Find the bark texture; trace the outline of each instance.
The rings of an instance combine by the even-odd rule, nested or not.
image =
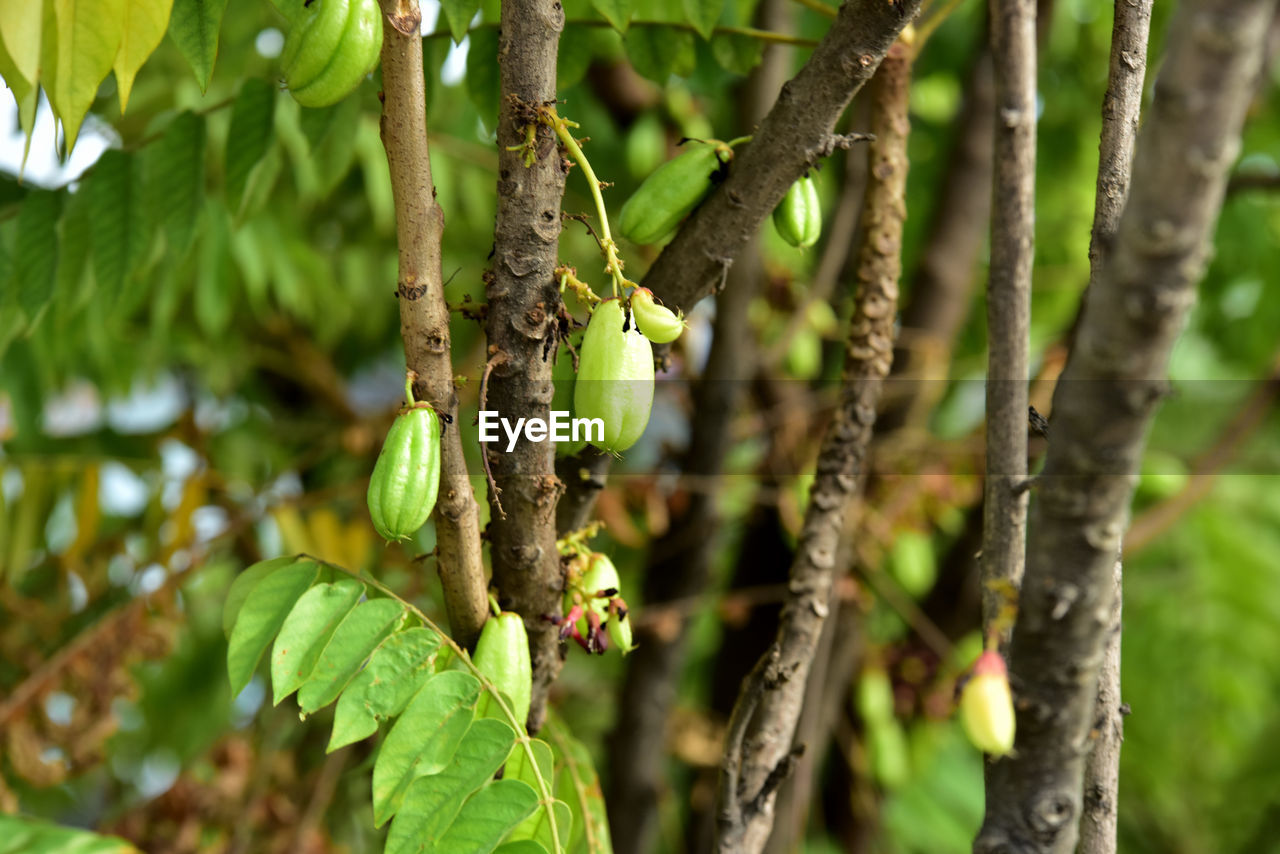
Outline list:
[[[557,50],[565,13],[557,0],[504,0],[497,58],[502,96],[498,120],[499,177],[493,265],[486,282],[488,356],[491,369],[485,406],[511,418],[547,419],[554,390],[552,378],[560,297],[555,275],[565,174],[553,129],[538,121],[538,106],[555,99]],[[555,443],[521,439],[510,453],[494,444],[483,445],[496,487],[490,494],[491,516],[489,531],[494,579],[502,607],[522,615],[528,632],[534,677],[528,730],[536,733],[544,719],[547,692],[563,664],[557,630],[545,617],[558,612],[564,585],[556,542],[555,513],[561,485],[555,474]],[[529,127],[536,128],[536,159],[528,167],[521,147]]]
[[[1098,279],[1116,232],[1128,196],[1145,76],[1152,0],[1130,0],[1115,5],[1108,85],[1103,101],[1099,167],[1090,249],[1091,285]],[[1092,749],[1086,762],[1083,787],[1084,797],[1079,854],[1113,854],[1116,850],[1120,751],[1123,738],[1120,659],[1122,591],[1122,563],[1116,555],[1111,625],[1099,674]]]
[[[1027,421],[1031,275],[1034,252],[1036,133],[1036,0],[991,0],[990,25],[996,95],[993,203],[991,226],[991,261],[987,296],[988,364],[986,391],[986,466],[982,560],[984,630],[988,632],[1022,579],[1025,556],[1027,494],[1023,486],[1027,473]]]
[[[441,242],[444,226],[443,212],[435,199],[427,138],[420,16],[416,2],[381,0],[386,22],[381,57],[384,96],[380,127],[389,166],[396,215],[399,267],[397,292],[407,367],[418,375],[413,394],[456,422],[457,407],[450,348],[449,311],[445,300],[441,264]],[[437,559],[451,631],[458,644],[471,648],[488,614],[485,573],[482,559],[477,505],[456,426],[446,426],[442,440],[440,486],[434,515],[437,537]]]
[[[1088,296],[1074,351],[1055,392],[1051,439],[1032,517],[1027,568],[1011,652],[1011,676],[1018,710],[1016,754],[989,767],[985,820],[974,847],[979,854],[1075,851],[1082,808],[1082,779],[1097,695],[1098,675],[1112,623],[1115,567],[1148,425],[1165,388],[1169,354],[1195,297],[1195,286],[1204,269],[1229,170],[1239,152],[1240,128],[1261,62],[1262,44],[1276,0],[1189,0],[1175,12],[1150,114],[1138,138],[1130,193],[1113,248]]]
[[[869,149],[870,177],[862,218],[863,237],[857,273],[858,288],[846,351],[844,375],[838,405],[821,443],[817,468],[776,641],[746,680],[731,717],[718,798],[716,851],[753,853],[763,850],[772,826],[776,789],[794,761],[793,737],[803,701],[808,675],[829,609],[840,537],[847,509],[862,476],[882,385],[892,363],[905,202],[910,64],[907,48],[896,44],[882,64],[872,88],[871,130],[877,137]]]

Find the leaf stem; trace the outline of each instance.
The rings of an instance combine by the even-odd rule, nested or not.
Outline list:
[[[622,263],[618,257],[616,244],[612,237],[607,212],[601,191],[600,182],[580,146],[569,130],[571,123],[558,115],[553,108],[546,108],[543,112],[544,119],[553,129],[563,145],[573,159],[582,169],[595,203],[601,227],[600,246],[606,260],[606,270],[613,278],[613,296],[618,297],[626,282],[622,274]]]

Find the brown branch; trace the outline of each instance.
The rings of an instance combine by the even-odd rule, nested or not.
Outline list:
[[[561,221],[560,210],[566,175],[553,130],[539,119],[538,108],[556,98],[556,54],[564,22],[564,11],[556,0],[507,0],[503,3],[497,60],[502,94],[497,133],[499,157],[493,272],[486,279],[488,349],[493,370],[489,379],[488,404],[505,418],[548,419],[553,390],[552,373],[561,300],[555,275]],[[520,440],[511,451],[487,449],[496,487],[491,496],[495,511],[489,526],[494,581],[503,607],[521,614],[528,630],[534,677],[529,729],[537,732],[544,720],[547,693],[563,662],[557,629],[544,618],[559,608],[563,585],[556,543],[555,514],[561,486],[554,472],[554,442]],[[535,128],[535,160],[526,167],[524,145],[528,129]],[[505,514],[497,510],[499,490]]]
[[[1036,0],[991,0],[990,32],[995,86],[995,134],[990,276],[987,293],[988,361],[986,392],[986,466],[981,573],[983,585],[983,622],[986,633],[992,632],[1007,601],[1007,591],[1021,583],[1025,558],[1027,495],[1020,487],[1027,478],[1027,431],[1031,272],[1034,254],[1036,109]]]
[[[1103,101],[1099,167],[1090,250],[1090,288],[1098,281],[1127,201],[1132,170],[1133,150],[1138,130],[1145,75],[1152,0],[1132,0],[1115,4],[1108,85]],[[1120,674],[1122,564],[1116,557],[1111,623],[1100,673],[1095,709],[1094,739],[1084,773],[1084,809],[1079,854],[1115,854],[1117,842],[1117,813],[1120,751],[1123,738]]]
[[[1082,808],[1082,778],[1097,694],[1098,676],[1112,622],[1115,569],[1147,430],[1165,388],[1169,355],[1194,298],[1224,194],[1227,173],[1239,150],[1241,126],[1261,61],[1262,47],[1274,0],[1186,0],[1174,14],[1151,114],[1139,134],[1130,193],[1113,248],[1088,296],[1075,350],[1055,390],[1051,439],[1038,487],[1010,663],[1018,710],[1016,753],[989,766],[986,819],[973,849],[979,854],[1075,851]]]
[[[901,43],[890,50],[872,84],[871,129],[877,139],[869,148],[869,186],[862,216],[863,240],[860,248],[854,316],[851,321],[840,402],[822,440],[816,474],[790,578],[790,590],[769,664],[748,677],[733,720],[750,719],[750,737],[739,744],[728,744],[720,786],[716,846],[720,852],[758,852],[765,846],[773,821],[773,796],[779,771],[789,766],[793,739],[810,667],[830,605],[838,545],[849,504],[863,474],[881,388],[892,362],[902,231],[904,219],[911,50]],[[754,716],[743,713],[744,701],[759,696]]]
[[[836,19],[801,71],[783,86],[777,101],[748,145],[738,151],[728,177],[691,216],[646,274],[643,282],[667,305],[688,310],[700,299],[712,293],[724,275],[725,266],[732,263],[790,188],[825,152],[830,152],[835,125],[854,95],[872,75],[904,26],[916,15],[920,1],[849,0],[840,9]]]
[[[425,117],[425,95],[421,39],[417,32],[420,17],[415,0],[381,0],[383,12],[391,24],[385,28],[382,50],[383,108],[380,133],[387,155],[396,213],[399,260],[398,295],[407,366],[418,375],[413,394],[454,419],[454,426],[447,427],[442,440],[440,489],[434,514],[439,554],[438,564],[449,622],[456,642],[471,647],[488,613],[486,586],[479,533],[478,510],[456,424],[457,406],[450,352],[449,312],[444,295],[441,259],[443,212],[435,200]]]

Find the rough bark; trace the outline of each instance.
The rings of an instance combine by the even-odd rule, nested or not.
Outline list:
[[[991,0],[990,25],[996,97],[993,202],[991,226],[991,259],[987,298],[988,362],[986,393],[986,465],[982,562],[984,628],[988,633],[1021,580],[1025,563],[1028,382],[1031,274],[1034,251],[1036,84],[1036,0]]]
[[[456,422],[457,407],[450,348],[449,311],[445,300],[441,264],[441,242],[444,226],[443,212],[435,200],[427,136],[419,9],[414,0],[382,0],[382,11],[387,20],[381,54],[383,89],[381,135],[388,161],[396,215],[399,268],[397,292],[407,367],[418,375],[413,394]],[[486,587],[479,532],[478,510],[457,427],[446,425],[442,439],[440,487],[434,514],[437,538],[437,563],[453,638],[466,647],[472,646],[488,613]]]
[[[858,287],[846,351],[844,375],[839,401],[821,444],[816,472],[777,637],[772,647],[748,677],[730,720],[718,799],[716,850],[723,852],[758,852],[765,846],[772,824],[776,790],[794,760],[793,738],[811,665],[829,607],[839,541],[850,497],[856,493],[874,424],[881,388],[892,361],[905,200],[907,116],[910,64],[907,47],[898,44],[890,51],[873,82],[871,128],[877,139],[869,148],[870,178],[862,219],[863,237],[857,274]]]
[[[1188,0],[1175,12],[1150,114],[1138,138],[1130,194],[1112,250],[1087,301],[1074,352],[1055,392],[1051,438],[1031,523],[1027,568],[1011,650],[1011,674],[1018,710],[1016,753],[991,765],[987,788],[987,815],[974,847],[979,852],[1074,852],[1082,808],[1082,779],[1097,692],[1098,676],[1111,623],[1115,567],[1148,426],[1165,388],[1169,354],[1193,302],[1224,192],[1227,174],[1239,151],[1241,125],[1260,64],[1263,40],[1276,0]]]
[[[502,97],[497,130],[499,169],[493,265],[486,282],[488,356],[491,369],[484,406],[510,418],[547,419],[554,390],[552,379],[560,296],[554,273],[561,227],[560,206],[566,177],[553,129],[538,121],[538,106],[555,99],[557,50],[565,12],[556,0],[507,0],[502,5],[498,58]],[[562,487],[555,475],[554,443],[521,439],[509,453],[495,444],[484,445],[492,474],[490,538],[494,580],[501,605],[522,615],[528,632],[534,677],[528,730],[537,732],[544,720],[547,691],[561,668],[562,652],[557,630],[545,617],[558,611],[563,587],[555,528],[556,503]],[[528,127],[536,127],[536,160],[526,167],[521,147]]]
[[[1098,280],[1127,200],[1132,169],[1133,147],[1137,136],[1145,75],[1152,0],[1131,0],[1115,4],[1108,86],[1103,100],[1099,166],[1090,249],[1091,285]],[[1084,770],[1084,807],[1079,854],[1113,854],[1116,850],[1120,750],[1123,739],[1120,660],[1122,591],[1122,565],[1117,555],[1110,632],[1103,657],[1095,706],[1094,741]]]

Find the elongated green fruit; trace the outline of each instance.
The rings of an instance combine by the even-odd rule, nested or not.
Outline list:
[[[286,82],[293,97],[305,107],[321,107],[335,103],[350,94],[377,64],[382,41],[382,16],[377,0],[315,0],[316,3],[340,5],[349,8],[338,29],[338,37],[335,44],[331,30],[340,11],[321,8],[290,34],[284,53]],[[291,49],[289,38],[300,42],[299,46]]]
[[[820,236],[822,227],[821,210],[815,184],[809,176],[804,176],[793,185],[773,212],[773,222],[778,233],[790,244],[798,248],[807,248],[815,244]]]
[[[527,634],[522,618],[514,612],[504,612],[486,620],[471,661],[511,701],[516,720],[523,726],[530,710],[532,673]],[[497,706],[490,705],[490,711]]]
[[[371,477],[367,498],[370,515],[379,534],[389,541],[407,539],[425,523],[434,507],[438,492],[440,468],[440,429],[436,413],[424,403],[415,403],[400,413],[388,433]]]
[[[987,650],[980,655],[973,669],[973,675],[963,689],[960,702],[960,714],[963,727],[971,742],[982,752],[998,756],[1008,755],[1012,750],[1015,738],[1015,714],[1005,662],[998,652]]]
[[[637,288],[632,294],[630,300],[632,315],[640,332],[652,342],[662,344],[674,341],[684,330],[685,324],[682,318],[664,306],[658,304],[648,288]]]
[[[328,65],[342,40],[350,13],[350,0],[313,0],[312,4],[303,13],[303,20],[290,30],[286,38],[281,60],[289,89],[296,89],[309,85]]]
[[[652,347],[648,339],[631,325],[624,333],[625,315],[619,299],[609,299],[597,305],[588,323],[581,350],[574,399],[575,418],[600,419],[603,424],[603,438],[597,441],[598,431],[591,430],[592,443],[609,452],[616,453],[631,447],[643,433],[648,421],[654,394],[654,373]]]
[[[619,218],[619,233],[631,241],[641,244],[653,243],[670,233],[706,196],[712,188],[712,176],[719,167],[721,149],[717,144],[691,141],[687,150],[661,166],[648,177],[624,205]]]

